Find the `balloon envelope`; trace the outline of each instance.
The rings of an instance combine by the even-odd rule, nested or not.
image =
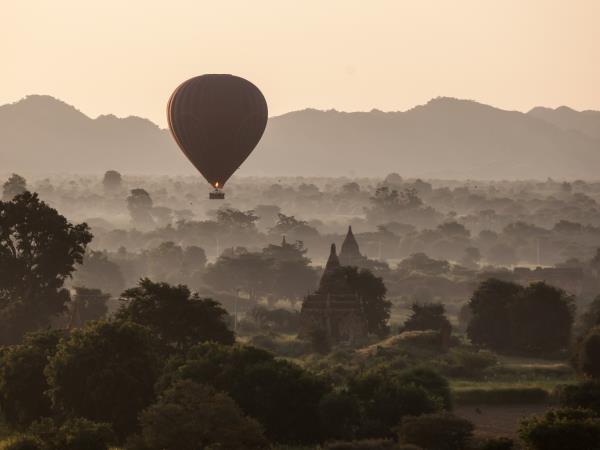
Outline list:
[[[169,127],[178,145],[191,162],[212,186],[221,188],[257,145],[265,129],[268,115],[267,105],[264,96],[254,84],[240,77],[224,74],[208,74],[192,78],[181,84],[172,94],[167,107]]]

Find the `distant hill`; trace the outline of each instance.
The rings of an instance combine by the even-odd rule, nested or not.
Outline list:
[[[600,112],[570,110],[564,115],[558,110],[536,108],[528,113],[506,111],[471,101],[437,97],[426,104],[404,112],[343,112],[308,109],[270,118],[263,140],[242,167],[239,173],[262,175],[330,175],[381,176],[394,171],[406,176],[488,179],[544,178],[597,178],[600,165],[600,133],[594,123]],[[100,173],[108,169],[137,174],[161,174],[194,173],[186,159],[175,146],[168,132],[147,120],[135,117],[120,118],[110,115],[92,119],[67,104],[48,96],[30,96],[16,103],[0,106],[0,172],[45,173],[63,172]]]
[[[539,107],[533,109],[527,114],[539,118],[551,123],[564,130],[578,131],[593,138],[600,139],[600,111],[595,111],[589,110],[580,112],[565,106],[554,109]]]

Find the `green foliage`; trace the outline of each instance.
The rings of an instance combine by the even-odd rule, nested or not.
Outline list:
[[[398,380],[402,383],[408,385],[413,385],[425,389],[431,397],[439,401],[444,409],[450,410],[452,406],[452,396],[448,380],[433,370],[423,367],[417,367],[415,368],[405,370],[399,373]]]
[[[567,385],[563,387],[560,392],[560,403],[562,407],[571,408],[580,408],[593,410],[600,415],[600,381],[588,381],[574,385]]]
[[[18,450],[108,450],[109,446],[115,442],[115,437],[109,425],[102,423],[97,423],[81,418],[73,418],[59,425],[49,418],[34,423],[25,434],[17,436],[5,449]]]
[[[472,434],[474,427],[470,422],[464,419],[456,417],[450,414],[445,413],[443,414],[429,414],[418,417],[407,417],[403,418],[399,429],[398,436],[401,443],[416,445],[428,450],[463,450]]]
[[[224,319],[228,313],[218,303],[210,299],[202,299],[196,294],[192,295],[185,285],[172,286],[166,283],[155,283],[147,279],[142,279],[137,287],[129,289],[122,294],[121,299],[123,305],[117,314],[117,318],[130,321],[147,327],[153,331],[165,345],[174,347],[179,350],[186,350],[196,343],[210,341],[226,344],[233,344],[235,339],[232,331],[228,329]]]
[[[20,435],[12,439],[9,444],[4,447],[3,446],[3,450],[45,450],[42,442],[38,439],[30,435],[26,434],[24,435]]]
[[[160,385],[168,386],[169,382],[179,379],[188,379],[201,384],[207,384],[230,395],[246,414],[256,419],[264,426],[267,436],[274,441],[286,443],[308,443],[317,441],[320,437],[318,410],[319,401],[324,394],[329,391],[329,386],[320,378],[287,361],[277,360],[269,352],[246,346],[224,346],[212,343],[196,345],[188,352],[187,357],[171,361],[168,371]]]
[[[417,415],[434,412],[441,407],[438,399],[424,388],[413,384],[404,384],[396,377],[384,371],[362,373],[350,380],[349,387],[349,393],[357,398],[361,403],[363,410],[363,417],[360,435],[366,437],[386,437],[391,436],[393,427],[397,426],[403,417],[411,415]]]
[[[472,313],[472,317],[467,329],[467,333],[472,342],[498,351],[507,350],[510,345],[507,334],[510,327],[508,308],[509,303],[524,289],[518,284],[497,279],[490,278],[479,285],[472,295],[469,304]]]
[[[575,347],[575,352],[573,356],[573,361],[575,368],[581,375],[596,379],[600,379],[600,326],[597,326],[590,329],[586,335],[578,341]]]
[[[480,378],[486,369],[492,368],[498,364],[498,358],[493,353],[486,351],[479,351],[472,349],[462,349],[452,349],[444,359],[443,368],[443,373],[448,376],[470,378]]]
[[[55,210],[40,200],[36,194],[24,192],[10,201],[0,202],[0,275],[0,345],[19,343],[24,333],[48,326],[52,318],[63,312],[69,299],[69,293],[63,286],[65,280],[72,274],[76,263],[81,263],[87,244],[93,239],[86,224],[73,225]]]
[[[251,450],[266,449],[268,444],[258,423],[254,420],[245,417],[240,409],[228,395],[216,391],[210,387],[187,380],[177,382],[161,395],[158,401],[142,412],[140,419],[141,427],[141,434],[136,445],[147,450],[195,450],[199,448],[217,448],[225,450]]]
[[[159,361],[155,350],[156,343],[148,329],[130,322],[99,322],[90,322],[85,328],[74,331],[70,338],[61,342],[55,355],[51,358],[45,371],[50,387],[49,394],[57,411],[72,417],[83,417],[95,421],[109,423],[121,438],[137,428],[137,417],[140,411],[152,402],[154,395],[154,387],[159,369]]]
[[[519,436],[529,450],[590,450],[598,448],[600,440],[600,419],[597,414],[589,410],[579,409],[562,409],[548,412],[542,417],[529,418],[522,421],[519,430]]]
[[[354,438],[359,430],[361,418],[361,410],[359,401],[346,391],[333,391],[323,396],[319,404],[319,416],[324,435],[331,439],[340,439],[349,440]]]
[[[392,439],[364,439],[363,440],[347,441],[337,441],[326,443],[323,450],[397,450],[398,448]],[[408,450],[420,450],[418,449],[405,449]]]
[[[566,347],[570,340],[574,315],[574,300],[561,289],[549,285],[543,282],[534,283],[525,288],[515,283],[492,279],[480,283],[469,303],[473,316],[467,329],[467,334],[474,344],[485,346],[497,351],[521,354],[533,354],[537,356],[554,353]]]
[[[439,303],[429,303],[421,304],[414,302],[411,307],[412,313],[411,315],[404,324],[403,329],[409,331],[437,330],[448,338],[451,333],[452,327],[445,314],[445,308],[443,304]]]
[[[520,388],[517,387],[513,388],[476,389],[463,389],[454,392],[454,401],[458,404],[485,404],[489,405],[500,404],[520,404],[543,403],[549,400],[549,393],[544,389],[536,387]]]
[[[6,348],[2,353],[0,359],[0,409],[6,422],[14,427],[21,428],[28,425],[42,417],[49,416],[51,412],[51,403],[45,392],[49,387],[43,372],[48,360],[55,352],[59,341],[64,334],[60,331],[47,330],[26,334],[21,344]]]
[[[514,442],[512,439],[504,437],[500,437],[496,438],[490,438],[484,441],[478,450],[512,450],[514,447]]]

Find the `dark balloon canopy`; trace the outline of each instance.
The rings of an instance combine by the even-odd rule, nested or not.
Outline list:
[[[268,112],[266,101],[259,89],[252,83],[240,77],[226,74],[207,74],[190,79],[181,84],[173,93],[169,101],[167,110],[169,127],[178,145],[191,162],[213,187],[221,188],[248,156],[259,142],[266,127]]]

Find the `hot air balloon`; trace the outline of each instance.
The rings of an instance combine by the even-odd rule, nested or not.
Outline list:
[[[167,110],[169,127],[175,140],[182,151],[214,189],[208,197],[212,199],[223,199],[225,194],[221,191],[227,181],[249,155],[261,139],[267,123],[268,111],[264,96],[256,86],[243,78],[227,74],[207,74],[192,78],[184,82],[174,91],[169,100]]]

